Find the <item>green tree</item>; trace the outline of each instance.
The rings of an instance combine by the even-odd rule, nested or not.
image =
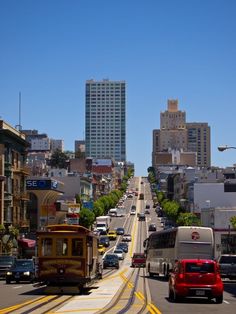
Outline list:
[[[179,215],[180,210],[180,206],[177,202],[173,201],[172,201],[166,200],[168,201],[163,201],[162,204],[163,209],[167,217],[176,222]]]
[[[79,221],[80,225],[81,225],[87,228],[91,228],[90,227],[93,223],[95,219],[95,217],[94,212],[86,208],[82,208],[80,211],[80,216]]]
[[[67,164],[69,157],[69,155],[61,151],[62,150],[57,149],[52,155],[50,161],[50,166],[54,168],[65,169],[67,168]]]
[[[5,229],[5,233],[2,237],[2,240],[3,252],[9,254],[11,253],[13,247],[17,248],[17,239],[19,235],[19,229],[13,226],[10,226]]]
[[[95,202],[94,203],[93,208],[93,212],[95,216],[95,217],[103,215],[104,212],[103,203],[98,200]]]
[[[200,220],[195,214],[191,213],[180,213],[176,221],[178,225],[183,226],[200,226],[201,224]]]
[[[162,202],[165,198],[165,193],[161,191],[158,191],[157,194],[157,198],[159,203],[163,203]]]
[[[230,221],[234,229],[236,229],[236,216],[234,216],[230,218]]]

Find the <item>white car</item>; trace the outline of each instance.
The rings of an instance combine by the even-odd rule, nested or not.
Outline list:
[[[132,241],[132,238],[130,234],[124,234],[122,240],[124,242],[128,242]]]
[[[124,253],[122,249],[116,249],[112,252],[118,256],[119,260],[123,260],[124,258]]]

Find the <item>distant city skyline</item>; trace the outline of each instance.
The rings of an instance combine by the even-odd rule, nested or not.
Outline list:
[[[152,163],[152,131],[160,127],[160,112],[165,110],[167,99],[178,99],[180,110],[187,112],[186,120],[194,122],[207,122],[211,127],[211,165],[216,166],[232,166],[236,161],[236,151],[232,149],[220,153],[216,147],[223,145],[236,146],[234,131],[236,108],[235,102],[236,96],[235,82],[236,64],[236,21],[235,17],[236,5],[235,0],[206,0],[202,1],[170,0],[166,1],[156,0],[141,1],[137,0],[120,0],[119,3],[106,0],[92,2],[85,0],[56,0],[46,1],[13,0],[0,2],[0,35],[1,39],[0,78],[0,117],[13,126],[19,125],[19,92],[21,92],[21,124],[23,129],[36,129],[41,133],[47,133],[50,138],[63,139],[66,150],[74,150],[74,141],[85,139],[85,81],[91,79],[98,81],[107,78],[113,81],[126,80],[126,160],[135,163],[136,175],[147,175],[147,169]]]

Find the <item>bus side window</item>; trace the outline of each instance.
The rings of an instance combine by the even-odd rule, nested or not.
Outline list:
[[[81,239],[72,239],[72,256],[83,256],[83,240]]]

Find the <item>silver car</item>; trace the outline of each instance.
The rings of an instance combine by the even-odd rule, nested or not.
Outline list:
[[[118,256],[119,260],[123,260],[124,258],[124,253],[122,249],[116,249],[112,252]]]

